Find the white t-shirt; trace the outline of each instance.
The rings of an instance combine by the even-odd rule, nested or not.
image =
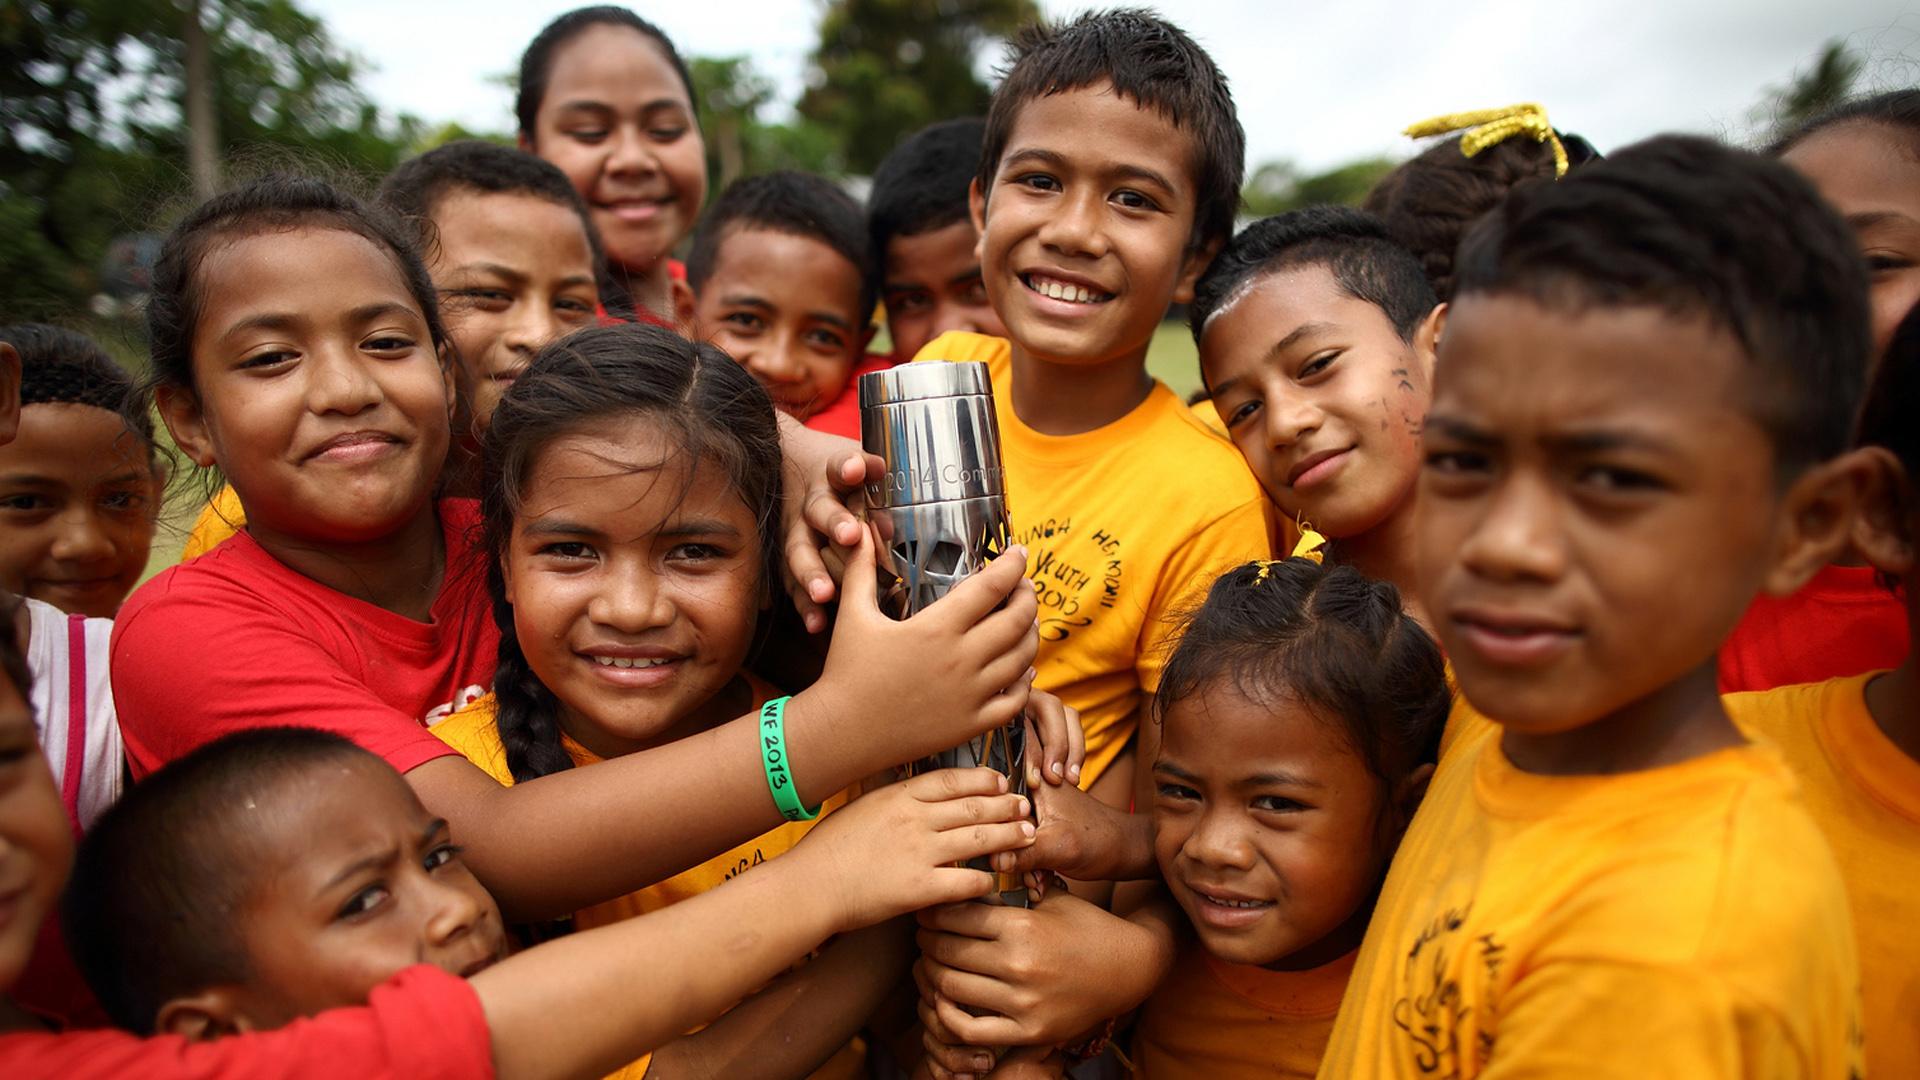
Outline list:
[[[83,664],[84,736],[77,790],[78,819],[84,831],[123,793],[124,751],[110,686],[108,645],[113,623],[110,619],[86,618],[82,624],[83,642],[79,658]],[[30,620],[30,636],[26,657],[33,679],[31,707],[43,749],[68,805],[76,804],[75,794],[66,789],[68,756],[71,751],[73,654],[68,615],[49,604],[24,597]]]

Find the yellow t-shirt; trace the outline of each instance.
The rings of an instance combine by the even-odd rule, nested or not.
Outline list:
[[[187,561],[202,555],[233,535],[246,525],[244,510],[233,487],[229,484],[222,487],[199,514],[183,548],[181,561]]]
[[[1127,747],[1143,696],[1156,690],[1176,615],[1185,604],[1197,603],[1218,573],[1270,553],[1270,506],[1234,446],[1208,431],[1169,389],[1156,382],[1144,402],[1122,418],[1093,432],[1051,437],[1021,423],[1012,406],[1010,344],[1003,339],[954,331],[933,340],[915,359],[986,362],[992,375],[1014,541],[1029,548],[1028,576],[1040,585],[1038,685],[1079,711],[1087,745],[1081,786],[1090,786]]]
[[[1848,891],[1859,947],[1868,1077],[1920,1077],[1920,894],[1920,764],[1895,745],[1876,724],[1866,706],[1864,689],[1877,672],[1857,676],[1725,697],[1726,708],[1743,731],[1776,744],[1798,779],[1808,811],[1831,845]]]
[[[1173,969],[1142,1008],[1132,1045],[1133,1075],[1140,1080],[1308,1080],[1315,1076],[1355,959],[1352,953],[1319,968],[1298,972],[1273,971],[1219,960],[1196,941],[1185,943]]]
[[[1230,441],[1231,437],[1222,418],[1219,414],[1216,403],[1209,398],[1197,402],[1190,406],[1191,411],[1207,429]]]
[[[1327,1078],[1696,1077],[1852,1077],[1860,1075],[1859,971],[1843,886],[1826,843],[1798,800],[1793,779],[1771,749],[1742,745],[1668,767],[1623,775],[1562,777],[1522,773],[1503,755],[1496,726],[1469,734],[1440,768],[1391,866],[1320,1070]]]
[[[825,800],[815,821],[787,823],[662,882],[625,896],[580,910],[574,914],[574,926],[581,931],[656,911],[709,890],[729,879],[791,849],[821,819],[851,799],[852,791],[842,791]],[[497,699],[491,692],[430,728],[437,736],[503,785],[510,786],[514,783],[496,725]],[[864,1045],[856,1038],[812,1075],[813,1080],[851,1080],[864,1074]],[[563,734],[563,745],[577,768],[605,760]],[[608,1080],[639,1080],[648,1073],[650,1054],[609,1075]],[[748,674],[743,674],[753,688],[755,709],[778,694],[777,690]]]

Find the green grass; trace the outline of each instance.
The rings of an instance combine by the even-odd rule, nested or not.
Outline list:
[[[1197,348],[1187,325],[1183,322],[1163,322],[1155,332],[1147,357],[1147,370],[1183,399],[1202,386],[1198,363]]]

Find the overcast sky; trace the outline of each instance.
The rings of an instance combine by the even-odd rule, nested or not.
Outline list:
[[[1920,19],[1899,0],[1457,0],[1448,4],[1411,0],[1193,0],[1156,5],[1209,49],[1230,79],[1249,140],[1249,167],[1283,157],[1315,170],[1373,153],[1404,155],[1410,146],[1398,130],[1428,115],[1528,101],[1544,103],[1557,127],[1583,134],[1604,151],[1660,131],[1685,130],[1740,138],[1752,129],[1752,105],[1810,63],[1824,40],[1842,37],[1870,58],[1865,82],[1876,89],[1920,83]],[[496,78],[516,68],[520,52],[542,25],[576,3],[537,0],[305,0],[303,6],[322,15],[338,40],[370,64],[366,90],[384,108],[480,130],[511,130],[511,96]],[[630,6],[663,27],[685,55],[746,55],[782,89],[770,119],[780,119],[799,95],[820,0],[706,0],[674,4],[640,1]],[[1040,0],[1049,17],[1101,5]]]

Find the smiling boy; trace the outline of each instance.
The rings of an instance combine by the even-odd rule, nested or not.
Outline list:
[[[1700,139],[1666,136],[1626,150],[1554,184],[1520,189],[1463,244],[1425,432],[1415,561],[1428,609],[1466,697],[1494,722],[1465,737],[1444,759],[1387,877],[1320,1075],[1412,1078],[1534,1075],[1843,1077],[1860,1074],[1859,970],[1839,872],[1778,759],[1743,740],[1715,692],[1715,651],[1756,593],[1794,590],[1846,543],[1868,463],[1845,448],[1869,345],[1864,271],[1840,220],[1785,166]]]
[[[1145,371],[1147,349],[1170,304],[1191,299],[1195,281],[1231,232],[1243,167],[1244,139],[1224,77],[1205,52],[1176,27],[1141,11],[1092,12],[1064,25],[1033,27],[1015,43],[1015,62],[993,98],[971,203],[985,291],[1007,331],[1007,340],[954,332],[933,340],[917,359],[987,362],[992,372],[1015,540],[1029,546],[1029,575],[1039,587],[1041,648],[1036,683],[1078,710],[1088,739],[1082,786],[1095,785],[1132,743],[1141,698],[1156,688],[1174,612],[1220,570],[1269,553],[1268,504],[1230,444],[1208,432],[1171,391]],[[1097,790],[1107,801],[1125,805],[1131,769]]]

